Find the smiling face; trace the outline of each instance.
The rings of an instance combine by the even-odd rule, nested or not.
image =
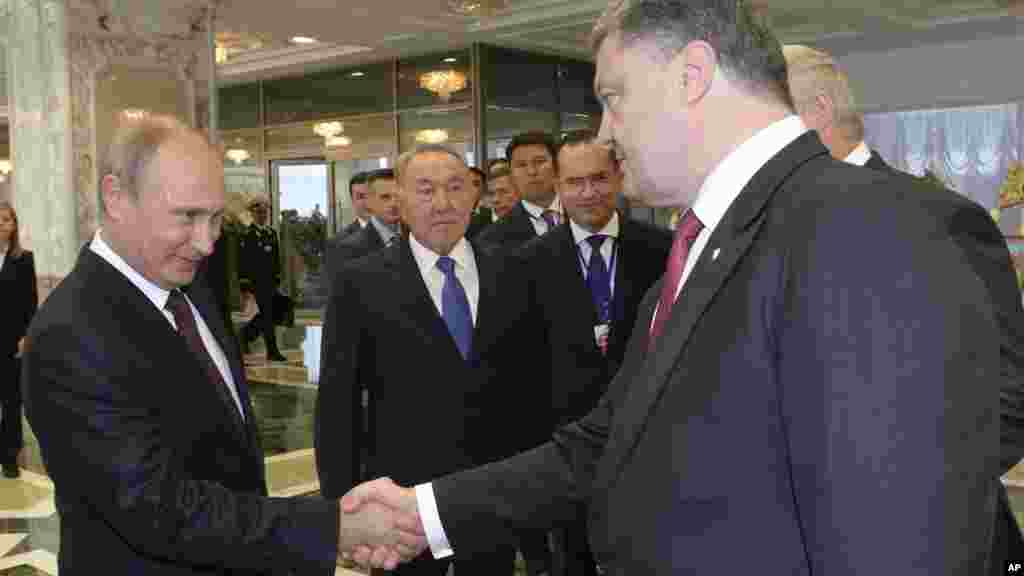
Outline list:
[[[602,120],[598,141],[613,143],[625,176],[626,186],[646,204],[652,206],[676,206],[680,204],[680,190],[685,190],[694,177],[689,168],[688,123],[683,75],[675,59],[666,61],[652,41],[639,39],[624,48],[618,34],[611,34],[602,43],[596,58],[595,90],[603,108]]]
[[[181,135],[163,144],[139,178],[138,196],[104,183],[104,200],[107,213],[103,231],[110,231],[109,243],[129,265],[149,280],[167,290],[181,287],[191,283],[202,260],[213,252],[213,246],[220,235],[225,203],[222,165],[207,143],[194,135]]]
[[[399,198],[402,218],[410,232],[421,244],[440,255],[447,255],[455,245],[465,234],[476,199],[476,193],[469,181],[469,170],[462,161],[445,152],[427,151],[412,157],[403,171],[399,191]]]
[[[562,204],[573,222],[593,233],[600,231],[610,220],[615,210],[617,198],[622,189],[622,176],[611,156],[608,148],[592,143],[583,143],[563,146],[559,153],[558,162],[558,189]]]

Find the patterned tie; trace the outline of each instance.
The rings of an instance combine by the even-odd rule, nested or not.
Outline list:
[[[542,213],[542,218],[545,222],[549,231],[556,227],[560,224],[560,217],[559,213],[553,210],[544,210]]]
[[[595,234],[586,239],[591,246],[591,254],[587,269],[587,283],[590,289],[597,314],[599,323],[606,323],[610,321],[611,286],[609,271],[600,250],[607,236],[599,234]]]
[[[692,210],[688,210],[676,230],[673,244],[669,255],[658,306],[648,341],[648,350],[653,350],[655,340],[661,335],[674,303],[689,251],[693,243],[703,228],[703,225]]]
[[[455,274],[455,261],[447,256],[441,256],[437,262],[437,266],[445,276],[445,280],[442,290],[442,317],[461,354],[464,359],[469,359],[472,348],[473,326],[470,306],[464,288]]]
[[[181,290],[173,289],[170,294],[164,308],[172,313],[177,327],[177,332],[184,338],[189,349],[201,363],[211,384],[216,387],[217,392],[228,399],[237,411],[237,405],[227,392],[227,386],[221,374],[205,346],[199,333],[191,308]]]

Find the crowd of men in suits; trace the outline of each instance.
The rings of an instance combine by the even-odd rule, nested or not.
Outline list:
[[[335,499],[362,481],[383,474],[409,484],[502,458],[543,443],[553,430],[594,408],[622,360],[642,296],[660,276],[672,241],[669,232],[635,220],[617,210],[624,177],[610,148],[597,144],[592,133],[579,130],[557,141],[547,133],[529,132],[513,137],[506,150],[508,164],[491,169],[493,207],[481,206],[488,176],[445,148],[423,146],[401,157],[397,170],[382,169],[352,178],[351,195],[358,219],[331,242],[328,257],[331,295],[325,317],[325,334],[316,427],[316,454],[323,495]],[[531,574],[594,574],[581,508],[573,519],[549,535],[546,531],[525,532],[517,543]],[[450,282],[434,261],[451,255],[455,278],[471,314],[462,333],[448,323],[445,295]],[[512,548],[503,547],[459,559],[457,570],[473,573],[505,573],[512,570]],[[448,563],[425,557],[399,570],[403,573],[441,574]],[[424,450],[402,437],[415,429],[431,429],[433,450]],[[426,375],[443,375],[443,386],[423,381]],[[523,199],[501,208],[508,197]]]

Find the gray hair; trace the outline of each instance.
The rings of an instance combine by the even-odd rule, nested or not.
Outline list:
[[[813,109],[818,95],[824,95],[832,101],[834,110],[832,120],[846,138],[858,141],[863,140],[864,134],[863,118],[847,75],[827,52],[801,45],[785,45],[783,49],[788,71],[788,79],[792,98],[798,113],[803,114]]]
[[[117,127],[110,146],[105,157],[101,158],[99,174],[99,191],[103,188],[103,179],[109,176],[116,177],[119,189],[137,199],[140,193],[141,179],[162,146],[171,141],[181,137],[193,136],[205,142],[205,136],[171,116],[153,115],[140,118],[122,119]],[[102,214],[106,214],[102,191],[99,195],[99,206]]]
[[[595,55],[607,37],[617,34],[623,45],[627,47],[639,40],[652,40],[666,59],[674,57],[689,43],[697,40],[707,42],[715,51],[723,70],[729,77],[755,91],[768,93],[787,106],[792,107],[787,81],[786,66],[778,40],[770,29],[752,10],[747,0],[611,0],[609,6],[596,22],[591,37],[591,47]]]
[[[400,185],[403,179],[409,164],[414,158],[420,155],[433,152],[446,154],[456,159],[466,167],[466,162],[458,153],[446,146],[441,144],[419,144],[412,149],[401,154],[398,158],[395,164],[395,176]]]

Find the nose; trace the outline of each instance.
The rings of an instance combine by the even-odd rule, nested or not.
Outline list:
[[[446,211],[454,207],[451,195],[445,187],[438,187],[437,191],[434,194],[432,200],[432,206],[435,211],[440,212]]]
[[[598,134],[596,138],[598,144],[608,146],[614,146],[614,138],[611,132],[609,114],[605,113],[602,116]]]

